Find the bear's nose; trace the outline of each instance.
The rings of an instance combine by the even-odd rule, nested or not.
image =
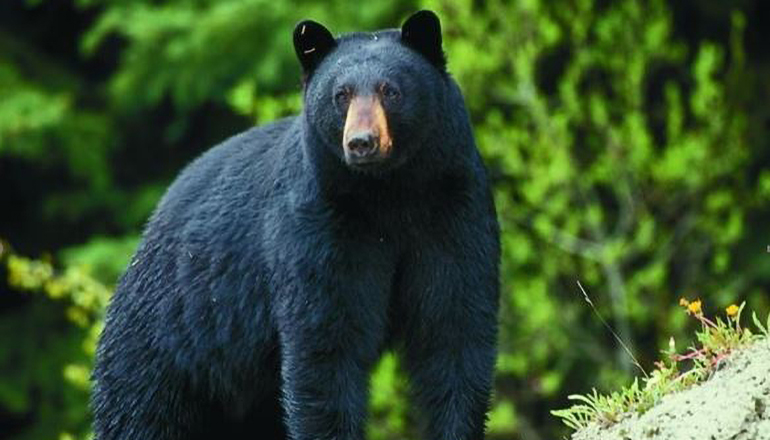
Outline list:
[[[376,152],[377,148],[377,138],[370,132],[365,132],[361,133],[358,133],[352,136],[348,141],[348,148],[352,156],[359,158],[370,156]]]

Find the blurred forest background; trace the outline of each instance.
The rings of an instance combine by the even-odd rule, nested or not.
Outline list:
[[[0,2],[0,239],[0,439],[81,439],[89,437],[88,375],[105,302],[137,243],[143,224],[171,179],[189,161],[214,144],[247,128],[300,110],[300,74],[290,41],[295,22],[312,17],[338,32],[396,27],[414,10],[430,7],[441,15],[450,69],[465,92],[478,142],[492,175],[503,236],[501,336],[496,393],[490,420],[490,439],[555,439],[567,432],[548,410],[567,406],[566,395],[627,384],[636,370],[581,297],[575,282],[580,279],[605,317],[648,368],[672,335],[681,349],[689,345],[693,327],[676,305],[679,297],[703,298],[707,314],[744,299],[761,316],[770,310],[770,32],[770,3],[765,0],[488,0],[399,0],[388,2],[237,0],[7,0]],[[395,357],[387,355],[372,379],[370,438],[376,440],[414,438],[414,422]]]

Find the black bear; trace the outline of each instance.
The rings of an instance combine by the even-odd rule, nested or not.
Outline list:
[[[459,88],[447,72],[439,20],[431,11],[413,14],[401,28],[336,37],[313,20],[299,23],[294,32],[294,46],[303,71],[304,108],[300,115],[246,131],[213,148],[189,165],[170,187],[146,226],[142,241],[112,298],[97,350],[92,405],[96,440],[160,440],[224,438],[353,439],[364,439],[369,373],[384,350],[394,349],[400,354],[426,439],[482,439],[492,386],[497,334],[499,234],[491,192]]]

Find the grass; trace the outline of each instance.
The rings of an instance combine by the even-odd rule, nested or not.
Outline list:
[[[553,415],[561,419],[566,425],[575,430],[579,430],[593,423],[606,426],[614,424],[630,413],[643,413],[658,403],[666,395],[686,389],[709,378],[719,368],[726,357],[736,350],[746,346],[760,339],[767,338],[770,327],[770,314],[764,324],[758,318],[756,313],[752,313],[752,320],[758,331],[755,332],[741,325],[741,316],[745,306],[745,302],[739,306],[731,305],[725,309],[725,317],[708,318],[703,314],[701,301],[681,299],[680,304],[689,315],[700,322],[701,327],[696,333],[697,345],[688,348],[682,355],[677,352],[674,339],[670,339],[669,346],[663,353],[663,359],[655,364],[655,369],[649,374],[643,371],[644,375],[641,379],[637,377],[631,385],[610,394],[601,394],[594,388],[590,394],[569,395],[568,399],[575,402],[570,408],[551,411]],[[683,363],[692,364],[687,370],[681,368]],[[587,300],[593,308],[591,300]]]

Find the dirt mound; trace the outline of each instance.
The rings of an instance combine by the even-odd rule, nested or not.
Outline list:
[[[631,415],[611,427],[604,428],[592,425],[573,434],[572,440],[770,440],[770,340],[766,339],[736,353],[725,360],[724,366],[705,382],[685,391],[667,396],[657,405],[642,415]]]

